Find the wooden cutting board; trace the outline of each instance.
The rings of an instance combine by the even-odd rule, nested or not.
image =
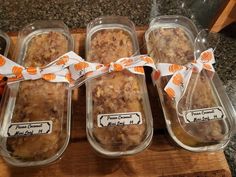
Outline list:
[[[7,165],[1,157],[0,159],[0,177],[68,177],[82,176],[86,177],[105,176],[113,176],[118,177],[129,176],[148,177],[169,176],[210,177],[232,176],[223,152],[223,151],[207,153],[208,152],[198,153],[193,153],[185,150],[177,146],[171,139],[166,130],[162,110],[159,101],[157,91],[153,86],[150,78],[147,73],[147,83],[154,121],[154,135],[152,143],[149,148],[139,154],[119,159],[106,159],[97,155],[90,146],[86,138],[86,131],[85,122],[86,118],[85,107],[85,88],[83,85],[79,90],[75,90],[73,94],[72,109],[72,131],[70,143],[62,158],[53,164],[44,167],[24,168],[18,168]],[[79,29],[77,30],[72,30],[73,36],[75,40],[75,51],[84,57],[85,29]],[[146,27],[136,28],[142,54],[147,50],[144,48],[143,37]],[[12,39],[11,54],[17,39],[16,34],[10,34]],[[148,69],[146,72],[150,72]]]

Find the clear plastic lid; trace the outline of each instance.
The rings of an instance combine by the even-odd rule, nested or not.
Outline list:
[[[211,151],[218,150],[226,146],[230,139],[234,126],[235,112],[224,90],[224,88],[216,73],[213,76],[204,69],[200,72],[193,72],[190,79],[188,86],[181,99],[177,103],[167,95],[164,89],[171,77],[172,76],[163,76],[156,82],[158,91],[163,109],[168,131],[172,137],[179,145],[188,150],[195,151]],[[161,16],[156,18],[150,23],[150,27],[145,34],[145,39],[147,44],[148,52],[153,59],[158,63],[168,63],[181,65],[185,65],[193,62],[194,58],[195,39],[198,33],[196,28],[192,21],[187,18],[180,16]],[[205,46],[201,46],[201,51],[206,50]]]
[[[140,76],[133,74],[126,70],[119,72],[114,72],[103,76],[88,82],[86,86],[87,121],[86,122],[88,140],[94,149],[101,154],[108,157],[116,157],[133,154],[144,150],[150,143],[153,132],[152,116],[144,76]],[[135,32],[134,25],[131,21],[124,17],[99,17],[87,25],[86,52],[87,60],[91,62],[96,62],[104,64],[108,64],[123,57],[128,57],[139,53],[137,38]]]
[[[10,84],[4,96],[4,100],[2,106],[0,136],[1,154],[7,162],[15,166],[27,166],[44,165],[52,162],[60,157],[68,145],[70,134],[71,110],[71,92],[66,89],[67,85],[63,83],[53,83],[40,79],[41,80],[24,81],[20,83]],[[38,21],[29,25],[28,25],[21,30],[18,37],[18,43],[15,55],[18,63],[26,67],[40,67],[46,65],[65,53],[73,49],[73,40],[66,25],[60,21]]]

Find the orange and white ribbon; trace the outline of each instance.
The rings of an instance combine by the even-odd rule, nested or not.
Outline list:
[[[137,74],[144,75],[144,71],[143,66],[148,66],[154,68],[152,69],[156,69],[153,59],[145,55],[137,55],[137,56],[121,58],[116,61],[106,65],[100,64],[98,64],[94,70],[94,73],[92,73],[92,72],[88,75],[93,76],[97,74],[108,72],[121,71],[125,69],[131,72],[132,73]],[[94,64],[93,62],[92,64]]]
[[[158,79],[159,79],[159,76],[164,76],[173,75],[167,84],[164,89],[167,94],[173,99],[177,102],[180,100],[189,83],[190,77],[191,79],[192,72],[201,72],[203,68],[209,71],[215,72],[215,71],[212,64],[214,64],[215,60],[212,47],[209,49],[201,53],[200,57],[196,60],[186,66],[183,66],[175,64],[161,63],[157,65],[157,70],[153,72],[153,75],[152,75],[154,82]]]
[[[54,61],[45,66],[41,67],[24,67],[14,62],[7,58],[2,55],[0,55],[0,79],[5,76],[8,77],[8,83],[16,82],[26,80],[32,80],[43,79],[52,82],[65,82],[70,83],[71,79],[71,75],[70,72],[67,67],[73,64],[78,63],[84,61],[82,58],[73,52],[68,52],[60,57]]]
[[[156,69],[154,64],[153,59],[145,55],[139,55],[131,57],[122,58],[118,60],[107,65],[102,64],[98,63],[94,63],[88,62],[75,53],[71,51],[63,55],[54,61],[43,67],[24,67],[20,65],[1,55],[0,56],[0,81],[4,76],[8,77],[8,83],[17,82],[25,80],[32,80],[43,79],[52,82],[65,82],[70,83],[70,86],[73,87],[73,84],[79,84],[91,78],[100,76],[108,72],[122,71],[122,70],[126,69],[135,74],[139,74],[144,75],[144,71],[143,66],[148,66]],[[79,82],[75,81],[79,80]]]
[[[156,71],[156,67],[154,63],[153,59],[145,55],[137,55],[137,56],[121,58],[116,61],[109,64],[103,64],[95,63],[85,62],[82,64],[78,64],[72,65],[68,68],[71,72],[71,76],[73,80],[75,80],[74,84],[72,87],[72,89],[79,86],[85,82],[93,78],[95,78],[105,74],[106,73],[121,71],[126,69],[132,73],[142,75],[144,75],[144,71],[143,66],[147,66],[152,67]]]

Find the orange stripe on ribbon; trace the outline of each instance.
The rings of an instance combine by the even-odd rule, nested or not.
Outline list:
[[[50,74],[45,74],[41,77],[44,79],[48,81],[51,81],[56,79],[56,75],[53,73],[48,73]]]
[[[134,67],[134,71],[139,72],[137,73],[142,73],[143,75],[144,71],[144,68],[141,66],[136,66],[138,67]]]
[[[5,65],[6,61],[1,55],[0,57],[0,67],[4,66]]]
[[[66,64],[69,60],[69,56],[66,55],[66,56],[61,57],[56,63],[56,65],[62,65]]]
[[[173,64],[169,66],[169,72],[172,72],[173,73],[182,69],[183,69],[183,66],[175,64]]]
[[[89,65],[89,64],[85,62],[81,62],[79,63],[74,65],[75,70],[78,71],[82,70],[90,66]]]
[[[213,53],[210,51],[205,51],[201,53],[201,60],[204,62],[209,62],[213,57]]]
[[[120,64],[118,64],[114,63],[114,65],[113,63],[114,71],[122,71],[124,69],[122,65]]]
[[[29,67],[26,69],[29,74],[33,75],[37,74],[37,68],[35,67]]]
[[[173,88],[166,88],[165,90],[167,94],[168,94],[171,99],[174,99],[176,95],[175,96],[175,92]]]
[[[177,73],[177,74],[173,76],[173,80],[172,81],[175,85],[179,86],[183,84],[183,76],[179,73]]]
[[[12,71],[12,72],[16,77],[17,78],[21,78],[22,76],[22,74],[23,68],[17,66],[13,66]]]
[[[147,63],[150,64],[154,64],[154,62],[152,58],[147,56],[141,56],[141,59]]]

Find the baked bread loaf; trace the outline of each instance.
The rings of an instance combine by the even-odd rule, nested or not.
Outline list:
[[[143,108],[142,92],[140,79],[144,79],[139,76],[133,74],[125,70],[120,72],[115,72],[105,75],[90,82],[89,85],[92,91],[92,108],[93,124],[94,128],[93,132],[96,139],[103,148],[110,151],[124,151],[133,149],[141,143],[145,137],[146,133],[146,119]],[[128,57],[134,54],[133,42],[129,33],[122,29],[104,29],[98,31],[92,35],[89,51],[86,59],[91,62],[98,62],[104,64],[108,64],[117,60],[123,57]],[[123,125],[102,127],[98,127],[97,116],[100,114],[126,113],[129,112],[140,112],[142,116],[142,124],[138,125]]]
[[[177,108],[174,100],[169,97],[164,90],[165,87],[171,77],[172,76],[167,76],[161,77],[159,81],[157,81],[157,85],[161,99],[161,102],[167,119],[171,120],[171,127],[175,135],[180,141],[186,145],[192,146],[194,147],[207,145],[216,144],[223,139],[226,132],[223,120],[214,120],[201,122],[185,123],[183,115],[183,111],[198,109],[215,107],[219,105],[217,98],[213,91],[214,90],[206,71],[203,70],[199,73],[193,72],[187,89],[183,97],[179,102]],[[148,45],[148,53],[154,58],[157,63],[169,63],[174,64],[185,65],[192,62],[194,58],[193,40],[189,34],[186,30],[180,27],[160,27],[155,29],[149,33],[147,45]]]
[[[65,142],[65,135],[66,137],[65,127],[67,116],[67,95],[66,86],[62,83],[52,83],[41,79],[39,80],[21,82],[19,88],[13,113],[11,122],[22,122],[45,121],[52,120],[52,133],[47,134],[28,136],[8,137],[7,142],[7,148],[14,157],[24,161],[39,161],[47,159],[55,155]],[[41,33],[34,36],[29,42],[25,51],[24,64],[25,67],[39,67],[44,66],[51,62],[68,51],[68,41],[65,35],[58,32],[49,32],[45,33]]]

